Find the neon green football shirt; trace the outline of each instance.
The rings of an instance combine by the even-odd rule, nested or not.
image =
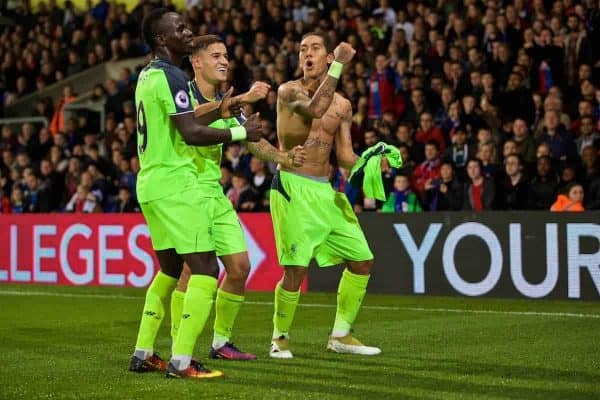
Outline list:
[[[223,189],[220,183],[221,174],[222,144],[197,147],[194,150],[195,155],[194,159],[198,170],[198,181],[203,194],[209,196],[218,196],[223,195]],[[209,127],[221,129],[227,129],[231,127],[240,126],[244,119],[240,117],[240,120],[235,118],[219,119],[212,122]],[[198,88],[194,80],[188,82],[189,90],[193,105],[202,104],[212,101],[203,97]],[[214,101],[221,99],[218,95]]]
[[[162,198],[189,189],[198,187],[198,169],[194,160],[194,148],[186,145],[180,133],[169,117],[174,114],[194,112],[189,96],[187,82],[188,78],[184,71],[165,60],[154,58],[140,73],[136,87],[135,100],[137,115],[137,138],[140,169],[137,178],[137,197],[140,202],[146,202]]]

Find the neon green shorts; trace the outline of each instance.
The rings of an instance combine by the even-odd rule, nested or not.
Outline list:
[[[247,247],[245,238],[239,218],[230,200],[224,194],[213,199],[215,204],[215,211],[213,215],[213,227],[212,231],[216,249],[217,256],[223,256],[245,252],[247,251]]]
[[[329,182],[323,182],[280,170],[274,178],[270,195],[270,204],[279,261],[282,266],[308,266],[312,258],[315,258],[319,266],[330,266],[339,264],[345,261],[366,261],[374,258],[356,216],[344,193],[335,192]]]
[[[213,197],[203,197],[202,192],[197,189],[192,189],[167,197],[141,204],[141,208],[149,228],[152,244],[154,250],[162,250],[174,248],[178,254],[184,254],[200,252],[216,251],[218,256],[233,254],[246,251],[246,244],[240,223],[231,203],[225,196]]]

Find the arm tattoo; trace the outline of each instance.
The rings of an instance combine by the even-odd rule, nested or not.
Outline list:
[[[269,161],[277,163],[281,163],[287,157],[287,153],[282,152],[269,143],[266,139],[262,138],[259,142],[247,142],[247,147],[250,152],[254,155],[260,159],[264,161]]]
[[[329,108],[333,99],[337,85],[338,79],[328,75],[326,79],[320,85],[312,97],[313,98],[308,97],[302,89],[296,86],[287,87],[283,96],[287,101],[292,110],[308,118],[321,118]]]
[[[352,145],[351,133],[352,117],[352,113],[351,108],[341,115],[343,115],[338,134],[336,150],[336,154],[338,157],[338,162],[344,169],[350,169],[355,165],[359,158],[354,152]]]
[[[331,104],[334,96],[337,85],[338,79],[328,75],[326,80],[321,84],[313,96],[310,106],[312,108],[312,112],[316,115],[323,115],[327,110]]]

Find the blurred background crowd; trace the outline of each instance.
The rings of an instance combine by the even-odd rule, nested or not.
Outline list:
[[[600,2],[596,0],[411,0],[405,1],[191,0],[183,13],[195,33],[221,35],[230,52],[230,82],[238,93],[246,91],[257,80],[269,82],[273,88],[266,99],[245,112],[260,111],[266,137],[277,146],[275,127],[277,87],[285,81],[302,77],[297,53],[302,35],[313,30],[326,32],[334,42],[347,41],[358,51],[354,60],[344,71],[338,90],[351,100],[354,110],[352,134],[356,154],[380,141],[398,146],[405,160],[402,169],[383,169],[389,199],[384,203],[364,197],[360,189],[346,183],[348,173],[331,160],[331,183],[348,196],[356,211],[407,212],[447,210],[567,210],[600,209]],[[97,114],[89,111],[67,116],[61,109],[81,95],[67,82],[62,85],[62,94],[56,98],[39,95],[30,115],[47,117],[48,127],[33,123],[3,124],[0,135],[0,212],[136,212],[135,185],[138,169],[134,93],[137,75],[144,62],[136,68],[122,68],[118,78],[97,83],[90,98],[104,104],[103,131]],[[2,15],[12,22],[0,26],[0,112],[27,97],[101,63],[151,55],[139,37],[142,17],[157,4],[175,9],[168,0],[158,4],[145,0],[129,11],[123,4],[91,0],[85,10],[76,9],[68,0],[62,8],[50,1],[32,9],[26,1],[4,1]],[[274,167],[251,156],[239,142],[224,149],[221,184],[238,211],[269,211],[268,192]]]

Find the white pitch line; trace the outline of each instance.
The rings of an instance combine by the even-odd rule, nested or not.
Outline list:
[[[600,319],[600,314],[580,313],[548,312],[524,311],[513,311],[489,310],[433,308],[419,307],[372,306],[362,306],[363,309],[393,311],[412,311],[423,312],[446,313],[469,314],[484,314],[501,315],[524,316],[551,317]],[[143,300],[142,296],[130,296],[124,295],[69,293],[34,291],[28,291],[0,290],[0,296],[40,296],[55,297],[78,298],[114,299],[137,300]],[[336,304],[309,303],[301,304],[298,306],[309,308],[335,308]],[[274,302],[252,301],[246,301],[245,304],[265,306],[272,306]]]

